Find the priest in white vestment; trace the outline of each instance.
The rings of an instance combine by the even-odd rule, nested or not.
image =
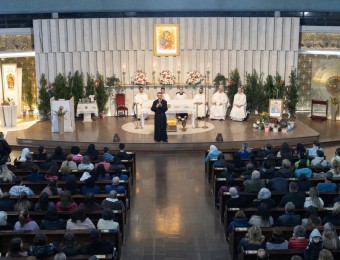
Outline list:
[[[187,100],[187,96],[183,89],[183,87],[180,87],[178,93],[177,91],[175,99],[178,100]],[[177,116],[178,119],[183,120],[188,118],[188,113],[178,113]]]
[[[144,87],[140,86],[139,89],[139,93],[136,94],[134,98],[135,112],[137,116],[138,119],[140,119],[141,111],[143,102],[146,102],[148,99],[148,95],[144,93]],[[144,113],[144,119],[147,119],[148,117],[148,113]]]
[[[161,89],[162,97],[162,99],[166,100],[167,102],[171,99],[169,94],[167,93],[165,93],[165,89],[163,86]]]
[[[205,94],[203,93],[203,89],[201,86],[199,89],[199,93],[196,94],[193,99],[193,102],[195,106],[194,108],[198,118],[202,118],[206,116],[206,103]]]
[[[230,106],[228,97],[224,91],[224,89],[223,85],[219,85],[218,90],[218,91],[213,94],[212,99],[212,105],[210,109],[210,119],[225,120],[227,109]]]
[[[238,121],[243,121],[246,117],[246,104],[247,106],[246,100],[246,96],[243,92],[243,90],[240,86],[238,89],[238,91],[234,96],[233,106],[230,114],[230,118],[233,120]]]

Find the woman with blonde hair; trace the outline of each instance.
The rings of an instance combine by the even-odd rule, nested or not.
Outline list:
[[[324,205],[324,201],[319,197],[319,194],[316,188],[315,187],[311,187],[309,190],[309,197],[306,197],[304,205],[304,208],[313,207],[317,208],[318,210],[323,209]]]
[[[329,250],[325,249],[322,249],[319,254],[319,256],[318,260],[334,260],[334,258],[332,254]]]
[[[337,251],[340,246],[340,242],[335,228],[333,224],[329,222],[327,222],[324,226],[324,230],[322,235],[323,243],[323,247],[331,251]]]
[[[63,161],[60,168],[61,169],[65,167],[70,167],[68,168],[72,171],[73,170],[77,170],[78,168],[77,169],[77,164],[73,161],[73,157],[70,153],[68,156],[67,154],[66,161]]]
[[[28,200],[28,197],[26,192],[20,192],[17,203],[14,206],[14,210],[17,211],[21,211],[26,210],[28,211],[33,210],[33,203]]]
[[[8,168],[6,164],[2,165],[1,164],[0,171],[1,171],[0,176],[0,181],[3,182],[12,182],[15,176]]]
[[[239,253],[243,250],[257,250],[261,248],[265,249],[266,248],[265,241],[265,237],[263,236],[260,228],[256,226],[251,226],[253,227],[250,227],[247,233],[244,238],[242,238],[238,247],[238,251]]]

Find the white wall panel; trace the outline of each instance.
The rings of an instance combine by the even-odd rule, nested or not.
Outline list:
[[[76,51],[77,51],[81,52],[84,51],[84,29],[83,24],[84,20],[82,19],[75,19],[75,35],[76,47]]]
[[[218,40],[218,43],[217,48],[221,50],[224,50],[225,46],[226,30],[226,22],[225,18],[219,18],[218,21],[218,32],[219,36],[217,40]]]
[[[291,45],[291,37],[292,29],[291,20],[292,19],[288,18],[284,20],[283,27],[283,43],[282,50],[285,51],[289,51],[291,48],[290,43]]]
[[[84,47],[85,51],[92,51],[92,26],[91,19],[84,19]]]
[[[265,50],[266,48],[266,22],[267,22],[266,18],[259,18],[258,23],[258,43],[257,50]]]
[[[219,72],[228,77],[231,70],[238,68],[242,79],[245,72],[251,73],[254,68],[259,73],[275,75],[277,70],[285,79],[289,74],[291,66],[297,66],[297,59],[299,28],[299,19],[295,18],[207,18],[173,18],[111,18],[89,19],[55,19],[34,21],[34,33],[37,67],[37,75],[44,73],[54,76],[60,72],[66,74],[70,71],[80,70],[85,74],[89,72],[94,75],[98,71],[106,76],[112,76],[113,72],[121,80],[123,68],[126,73],[125,79],[126,83],[130,83],[130,78],[137,69],[142,69],[147,73],[150,80],[152,80],[152,71],[156,71],[155,79],[159,78],[159,72],[168,68],[177,76],[177,71],[181,70],[180,81],[184,82],[187,77],[186,73],[191,70],[198,70],[204,75],[208,69],[210,73],[210,82]],[[157,23],[169,23],[180,24],[180,43],[181,53],[179,57],[153,57],[153,25]],[[43,53],[48,55],[37,55]]]
[[[282,45],[283,29],[283,22],[284,18],[275,18],[275,25],[274,42],[274,50],[280,51],[282,49]]]
[[[108,46],[108,19],[101,18],[103,19],[99,19],[99,30],[100,38],[99,36],[100,42],[100,49],[101,51],[105,51],[109,49]]]
[[[84,75],[84,80],[86,80],[86,74],[89,73],[90,69],[89,68],[89,53],[87,52],[82,52],[80,53],[81,65],[80,63],[81,67],[81,71]]]
[[[258,18],[250,18],[250,43],[249,50],[257,50],[258,46]]]
[[[100,49],[100,43],[99,26],[99,19],[92,19],[91,22],[92,36],[91,34],[92,40],[92,45],[93,51],[99,51]]]
[[[35,52],[38,53],[42,53],[42,47],[41,49],[42,43],[42,39],[41,26],[42,20],[33,20],[33,24],[34,30],[33,29],[34,39],[34,44]],[[38,61],[37,65],[39,62],[39,59],[35,59]]]
[[[116,26],[116,20],[114,19],[108,19],[108,50],[112,51],[117,49],[117,42],[116,37],[117,39],[116,33],[116,29],[115,24]]]
[[[67,50],[68,52],[72,52],[76,51],[75,34],[75,30],[74,19],[68,19],[66,20],[67,36]]]
[[[51,52],[50,39],[50,26],[49,24],[50,20],[42,20],[42,31],[41,29],[42,35],[42,44],[43,52],[47,53],[50,52]]]
[[[250,31],[249,33],[250,25],[250,19],[248,18],[242,18],[242,34],[241,50],[248,50],[250,45]]]
[[[266,50],[273,50],[274,46],[274,37],[275,23],[275,19],[271,18],[269,18],[267,19],[266,34]]]
[[[227,34],[227,44],[226,49],[229,50],[233,50],[234,48],[233,40],[234,38],[234,18],[228,17],[226,27],[227,31],[226,36]]]
[[[235,18],[234,21],[234,39],[235,43],[234,48],[236,50],[240,50],[241,48],[242,42],[241,44],[242,28],[242,18]]]
[[[51,44],[51,52],[59,52],[59,39],[58,24],[58,20],[54,19],[52,20],[50,20],[50,26]]]

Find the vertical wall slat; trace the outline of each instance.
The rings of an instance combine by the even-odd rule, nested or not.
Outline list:
[[[59,53],[61,52],[57,53],[56,54],[56,72],[57,74],[64,71],[64,57],[63,53]]]
[[[55,53],[59,52],[59,38],[58,25],[58,21],[54,19],[50,20],[50,26],[51,44],[51,52],[55,52]]]
[[[117,49],[117,42],[116,37],[117,39],[116,30],[116,26],[115,28],[116,23],[116,19],[108,19],[108,50],[112,51]]]
[[[217,18],[213,17],[211,19],[210,17],[211,33],[211,45],[209,47],[210,49],[215,50],[217,49],[217,42],[218,38],[217,36],[218,26],[218,22]]]
[[[226,25],[226,21],[224,17],[218,19],[218,32],[219,36],[218,40],[218,44],[217,48],[221,50],[224,50],[225,48],[225,34],[226,30],[225,29]]]
[[[123,20],[121,19],[116,19],[116,42],[117,50],[125,50],[124,45],[124,37],[123,30],[124,32],[123,24]]]
[[[84,47],[85,51],[92,51],[92,26],[91,19],[84,19],[84,26],[83,30],[84,40]]]
[[[270,75],[275,76],[277,71],[277,51],[270,51],[269,58],[269,73]]]
[[[205,49],[203,50],[208,50],[210,45],[209,43],[211,40],[210,29],[209,31],[210,26],[209,22],[209,18],[204,18],[202,19],[203,21],[203,36],[202,38],[204,39],[203,44],[203,48],[201,45],[201,48]]]
[[[261,70],[256,72],[260,73],[264,73],[263,74],[264,79],[266,79],[266,77],[267,77],[269,73],[268,74],[269,68],[269,51],[262,51],[261,56]]]
[[[100,18],[102,19],[99,19],[99,30],[100,38],[99,36],[100,42],[100,50],[103,51],[107,51],[109,49],[108,46],[108,34],[109,36],[108,29],[108,19]]]
[[[42,44],[43,52],[47,53],[51,52],[51,45],[50,28],[50,20],[42,20],[42,31],[41,29],[42,35]]]
[[[76,47],[76,51],[82,52],[83,50],[84,52],[84,38],[83,19],[75,19],[75,35]]]
[[[227,44],[226,49],[228,50],[232,50],[234,47],[233,41],[234,37],[234,18],[230,17],[228,17],[227,20],[227,25],[226,23],[227,31],[226,35],[227,39]]]
[[[201,44],[202,26],[202,20],[199,18],[194,18],[195,24],[195,34],[193,35],[195,39],[195,49],[197,50],[201,49],[201,46],[202,42]]]
[[[59,37],[59,44],[60,52],[67,52],[67,42],[66,35],[67,37],[66,26],[66,20],[60,19],[59,21],[58,19]]]
[[[34,40],[34,44],[35,52],[38,53],[42,53],[42,39],[41,26],[42,20],[33,20],[33,28]]]
[[[266,22],[267,22],[266,18],[259,18],[258,23],[258,44],[257,49],[260,50],[265,50],[266,48]]]
[[[73,52],[72,55],[72,59],[73,65],[72,70],[71,72],[73,73],[77,71],[80,71],[81,70],[81,66],[80,53],[78,52]]]
[[[69,72],[72,72],[73,67],[72,54],[72,53],[67,52],[65,53],[64,54],[64,60],[65,64],[64,65],[65,71],[63,73],[66,75],[68,75]]]
[[[257,50],[258,42],[258,18],[250,18],[250,49],[248,50]]]
[[[291,31],[292,29],[291,36],[291,46],[290,50],[294,51],[298,51],[299,47],[299,36],[300,22],[299,18],[292,18],[292,26]]]
[[[242,35],[241,46],[241,50],[247,50],[249,49],[250,41],[250,31],[249,33],[250,19],[248,18],[242,18]]]
[[[123,20],[124,32],[123,30],[124,36],[124,49],[128,51],[129,49],[130,51],[132,46],[131,41],[132,43],[131,38],[132,34],[131,29],[131,18],[124,18]]]
[[[92,45],[93,51],[99,51],[100,49],[100,43],[99,26],[99,19],[95,18],[97,19],[92,19],[91,27],[92,29],[92,36],[91,34],[92,40]]]
[[[96,52],[89,52],[89,70],[90,74],[95,75],[96,75],[97,71],[97,57]]]
[[[275,24],[274,41],[274,50],[279,51],[282,49],[282,45],[283,29],[283,19],[285,18],[275,18]]]
[[[194,18],[188,18],[187,29],[187,33],[186,37],[187,41],[186,40],[187,44],[187,49],[191,50],[194,49],[193,39],[194,39],[193,35],[194,29]]]
[[[81,52],[80,55],[81,64],[80,62],[81,67],[81,71],[84,75],[84,80],[86,80],[87,74],[90,70],[89,69],[89,53],[87,52]]]
[[[56,75],[56,66],[55,57],[55,53],[48,53],[47,56],[48,69],[48,73],[50,78],[54,79]]]
[[[110,51],[106,51],[104,52],[104,56],[105,64],[104,62],[105,67],[105,71],[106,77],[110,77],[113,76],[114,72],[113,74],[113,65],[112,52]]]
[[[291,27],[292,25],[291,20],[292,22],[291,18],[286,18],[284,19],[283,30],[283,45],[282,50],[285,51],[289,51],[291,48],[290,43],[291,45],[291,32],[292,34]]]
[[[135,50],[140,50],[141,48],[141,27],[142,27],[137,18],[132,18],[131,23],[132,37],[131,35],[132,41],[132,49]],[[144,28],[145,30],[145,27]]]
[[[236,50],[240,50],[241,48],[242,42],[241,44],[242,28],[242,18],[235,18],[234,21],[234,44],[235,42],[234,49]]]
[[[75,30],[74,19],[68,19],[66,20],[67,32],[67,50],[68,52],[72,52],[76,51],[75,36]]]
[[[266,50],[273,50],[274,46],[274,38],[275,22],[275,18],[267,18],[266,35]]]

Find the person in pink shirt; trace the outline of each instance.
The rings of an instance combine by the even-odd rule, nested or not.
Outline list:
[[[59,202],[57,202],[56,206],[57,212],[66,211],[72,212],[76,210],[78,207],[77,203],[72,199],[71,194],[69,191],[65,191],[61,194],[61,198]]]
[[[110,167],[110,162],[107,162],[105,161],[103,156],[101,155],[99,156],[98,157],[99,162],[95,164],[95,168],[97,168],[97,166],[101,164],[104,165],[105,170],[108,171],[109,171]]]

